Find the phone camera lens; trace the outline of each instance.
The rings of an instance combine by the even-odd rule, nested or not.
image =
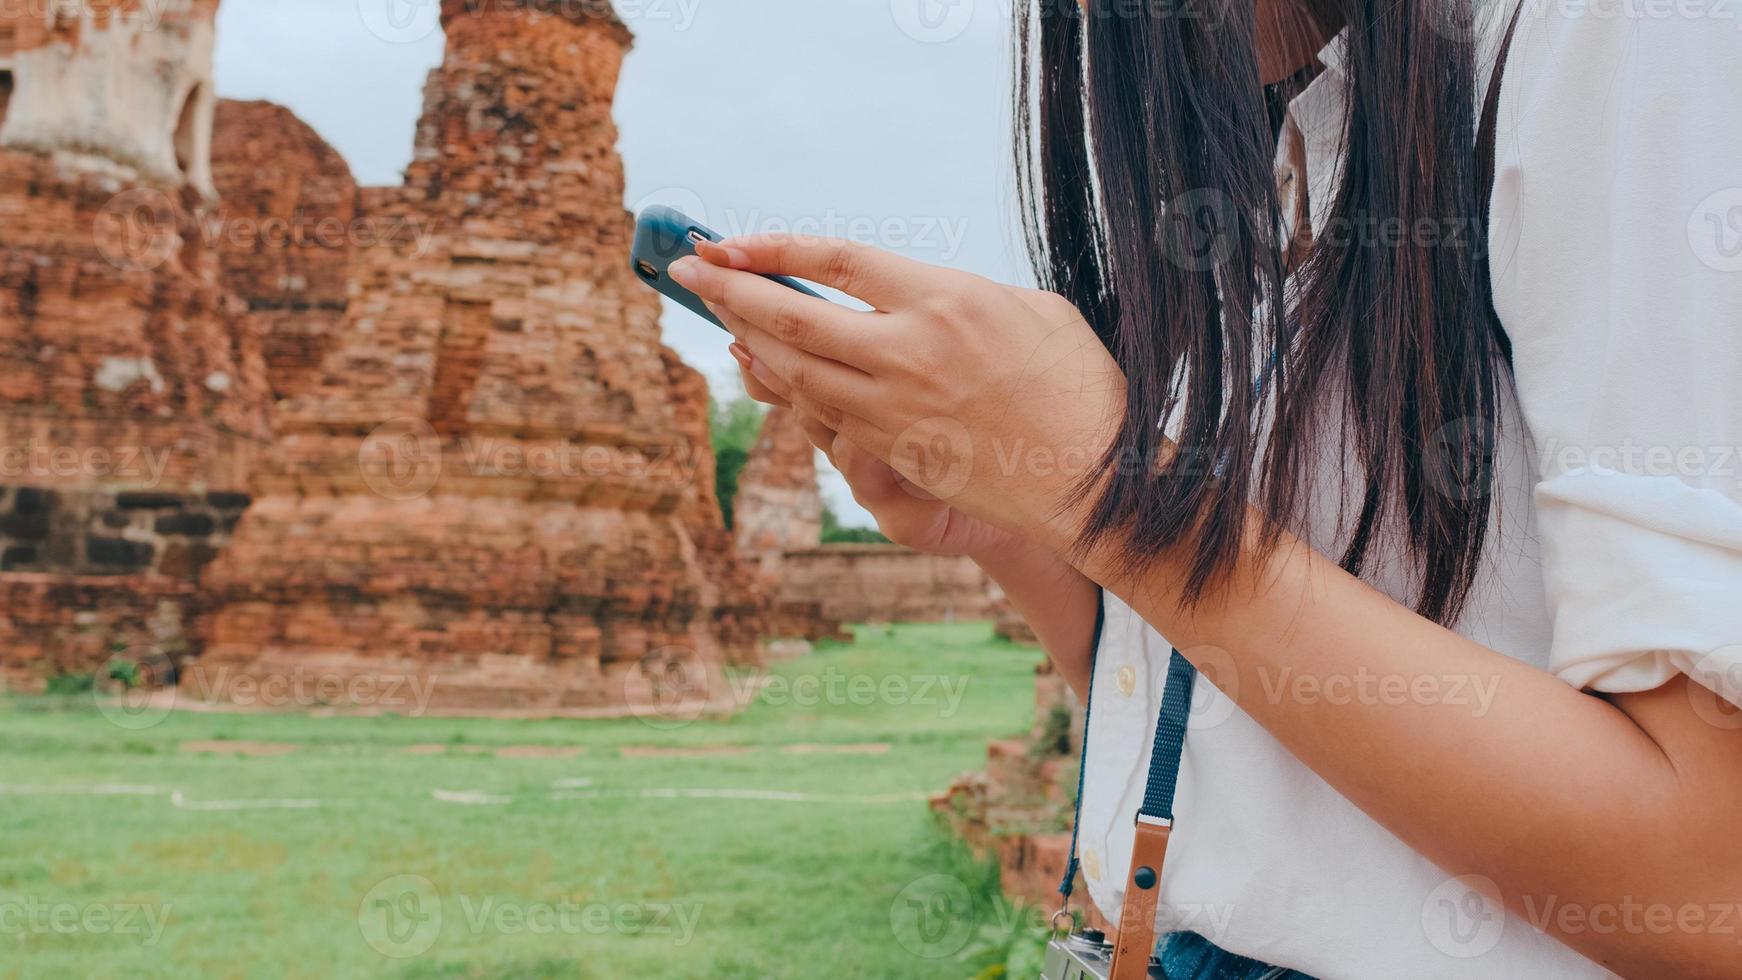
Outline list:
[[[650,283],[655,282],[659,279],[659,274],[657,269],[645,260],[641,260],[636,263],[636,270],[641,277]]]

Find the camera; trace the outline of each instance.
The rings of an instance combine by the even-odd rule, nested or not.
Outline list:
[[[1056,938],[1048,943],[1041,974],[1041,980],[1107,980],[1110,972],[1113,947],[1100,930],[1085,929],[1061,939]],[[1151,980],[1166,980],[1159,961],[1152,956],[1146,973]]]

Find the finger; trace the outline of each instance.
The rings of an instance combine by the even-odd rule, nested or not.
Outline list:
[[[833,447],[838,435],[833,429],[811,416],[801,414],[799,417],[800,427],[807,439],[814,447],[828,455],[831,461],[834,462]]]
[[[892,493],[899,491],[893,470],[876,457],[848,439],[837,434],[832,447],[832,459],[860,503],[867,505],[888,499]]]
[[[878,429],[861,415],[836,403],[819,399],[814,392],[798,387],[740,343],[733,345],[733,353],[743,367],[742,355],[749,353],[750,363],[745,369],[748,379],[759,383],[760,387],[788,407],[809,416],[840,434],[851,434],[866,446],[883,447],[886,453],[893,444],[892,438]],[[752,343],[769,344],[771,340],[752,327],[738,322],[734,327],[743,330]],[[869,397],[869,391],[858,397],[846,396],[845,401],[856,402],[861,397]]]
[[[862,372],[837,362],[818,357],[783,343],[755,328],[750,328],[745,335],[745,345],[752,355],[751,374],[790,400],[802,397],[854,414],[873,415],[877,402],[878,383]]]
[[[836,407],[811,400],[801,393],[795,393],[791,397],[794,411],[809,422],[808,439],[813,431],[820,437],[825,429],[832,431],[834,437],[825,450],[830,456],[831,462],[835,461],[835,454],[845,441],[865,448],[892,445],[892,438],[863,417],[843,411]]]
[[[730,348],[743,369],[767,391],[791,403],[800,393],[831,407],[863,415],[876,405],[876,382],[860,370],[806,352],[781,342],[722,307],[717,314],[740,339]]]
[[[858,298],[883,311],[906,307],[916,296],[926,295],[952,274],[945,270],[851,241],[799,235],[762,235],[734,238],[721,243],[698,247],[698,252],[711,262],[730,268],[765,274],[787,275],[820,283]]]
[[[881,446],[881,451],[887,451],[893,443],[893,438],[862,417],[844,413],[833,425],[837,432],[836,446],[838,447],[843,441],[858,446],[875,455]]]
[[[805,295],[760,275],[717,266],[694,257],[686,257],[670,266],[670,277],[712,306],[720,308],[759,327],[789,343],[823,357],[858,366],[877,364],[876,314],[856,311],[817,297]]]
[[[756,401],[782,408],[790,408],[790,402],[783,396],[770,389],[752,374],[752,357],[747,349],[736,342],[729,347],[729,351],[739,365],[742,383],[747,396]]]

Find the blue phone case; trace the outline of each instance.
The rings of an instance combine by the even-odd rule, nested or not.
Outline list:
[[[724,325],[709,311],[701,299],[671,279],[668,270],[671,264],[684,257],[695,254],[694,235],[713,243],[721,241],[721,236],[673,208],[661,205],[647,207],[637,218],[631,254],[631,267],[637,277],[659,292],[724,330]],[[765,277],[804,294],[819,298],[825,298],[793,278],[771,275]]]

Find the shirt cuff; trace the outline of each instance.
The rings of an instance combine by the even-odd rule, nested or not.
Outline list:
[[[1678,479],[1581,469],[1556,476],[1535,488],[1546,592],[1554,628],[1549,669],[1564,681],[1582,689],[1610,693],[1639,692],[1659,687],[1681,672],[1733,704],[1742,706],[1742,504],[1719,491],[1691,486]]]

